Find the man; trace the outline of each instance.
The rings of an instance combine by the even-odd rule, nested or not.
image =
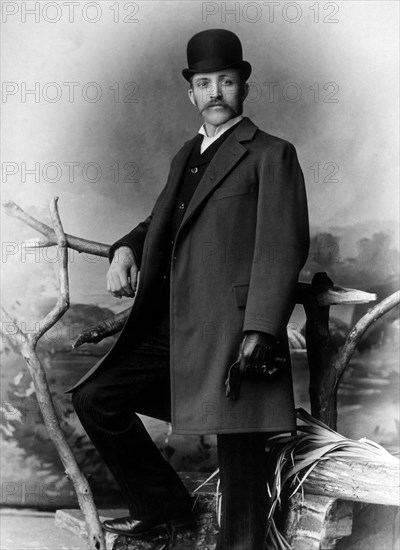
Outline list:
[[[294,147],[286,141],[263,132],[241,114],[252,66],[243,59],[240,41],[231,31],[215,29],[198,33],[187,43],[188,68],[183,70],[183,77],[190,82],[189,97],[205,121],[197,136],[185,143],[172,162],[168,181],[157,200],[151,215],[111,247],[107,286],[114,296],[136,296],[130,316],[114,348],[72,389],[74,405],[83,425],[117,480],[128,502],[130,517],[104,522],[105,529],[135,538],[169,523],[179,527],[192,524],[191,501],[177,474],[161,456],[135,412],[171,421],[177,434],[217,434],[218,452],[223,506],[219,550],[261,550],[265,536],[267,509],[265,434],[295,430],[293,393],[286,328],[294,303],[294,294],[299,272],[306,259],[309,245],[307,210],[303,178]]]

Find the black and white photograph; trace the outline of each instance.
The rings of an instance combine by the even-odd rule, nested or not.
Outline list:
[[[395,0],[202,1],[198,0],[1,0],[1,471],[0,550],[400,550],[400,483],[399,432],[400,411],[399,108],[399,3]]]

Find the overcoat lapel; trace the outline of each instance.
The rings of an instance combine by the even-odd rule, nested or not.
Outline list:
[[[246,154],[247,150],[240,142],[242,141],[251,140],[258,129],[246,116],[243,120],[227,139],[223,143],[214,156],[198,185],[188,206],[179,229],[178,234],[189,219],[200,206],[209,194],[218,186],[221,181],[235,166],[242,158]],[[170,210],[173,206],[177,191],[186,166],[187,161],[198,137],[197,135],[186,142],[176,156],[171,166],[170,179],[163,202],[163,220],[170,215]]]
[[[221,181],[240,161],[248,150],[239,142],[252,138],[257,130],[257,127],[246,117],[222,144],[214,156],[198,185],[189,204],[184,216],[177,235],[176,240],[183,227],[211,192],[218,186]]]

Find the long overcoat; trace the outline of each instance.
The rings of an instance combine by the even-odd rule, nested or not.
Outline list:
[[[225,396],[225,382],[229,366],[236,358],[245,331],[262,331],[277,336],[286,345],[286,328],[294,303],[294,293],[299,274],[308,254],[309,240],[308,217],[303,175],[293,145],[286,141],[261,131],[248,118],[244,118],[221,145],[204,174],[188,206],[174,242],[170,264],[170,355],[172,426],[176,434],[201,434],[291,430],[295,427],[292,379],[290,363],[274,376],[244,380],[239,398],[235,401]],[[74,387],[78,386],[100,368],[112,368],[114,357],[123,349],[141,341],[157,308],[158,291],[165,275],[166,251],[169,257],[171,246],[168,229],[176,192],[194,142],[194,138],[185,143],[172,161],[168,179],[149,217],[118,242],[129,244],[134,250],[140,268],[140,280],[132,311],[116,344]]]

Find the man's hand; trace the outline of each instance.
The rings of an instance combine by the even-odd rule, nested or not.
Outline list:
[[[258,332],[248,332],[244,338],[241,344],[238,357],[229,370],[228,377],[225,383],[226,387],[226,396],[235,399],[238,397],[242,380],[248,378],[258,375],[266,376],[271,375],[278,371],[279,367],[285,364],[287,360],[283,354],[278,352],[277,343],[276,339],[272,336],[266,333]]]
[[[286,358],[277,353],[277,342],[274,336],[262,332],[248,332],[243,340],[240,349],[240,362],[239,366],[242,376],[251,376],[254,374],[266,374],[271,375],[275,373],[281,365],[286,362]]]
[[[122,246],[116,249],[111,265],[107,273],[107,291],[111,293],[114,296],[121,298],[124,296],[134,298],[136,290],[138,270],[132,250],[128,247]]]

